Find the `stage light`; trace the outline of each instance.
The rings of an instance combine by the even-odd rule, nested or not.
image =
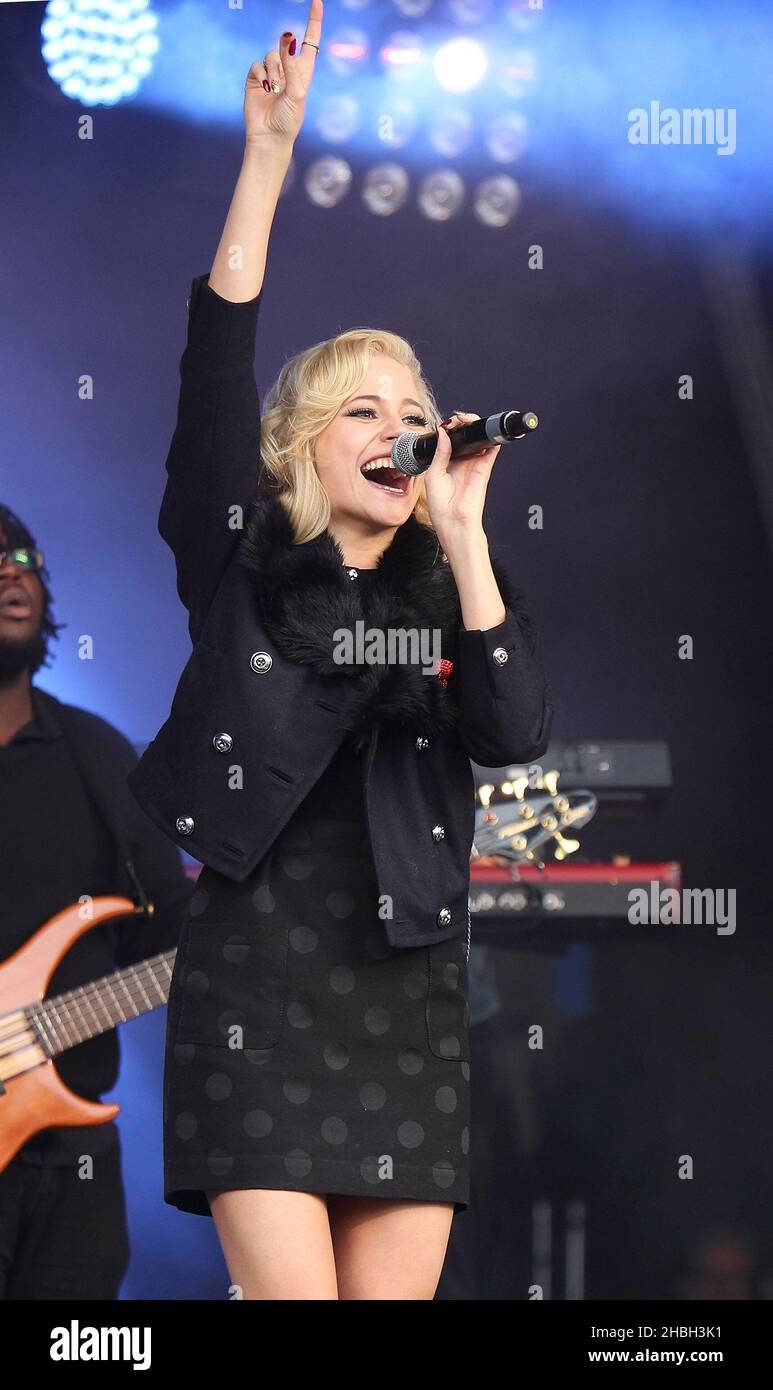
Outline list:
[[[339,143],[350,139],[357,129],[360,121],[360,106],[356,99],[348,93],[338,93],[323,98],[317,118],[317,126],[320,133],[325,139],[334,143]]]
[[[530,31],[540,24],[544,18],[545,8],[545,0],[508,0],[505,9],[505,13],[508,20],[518,31]]]
[[[312,163],[307,169],[304,180],[305,188],[310,201],[319,207],[330,208],[340,203],[347,194],[351,185],[352,171],[347,162],[340,158],[332,156],[327,156]]]
[[[494,160],[501,163],[513,162],[519,158],[526,147],[528,130],[526,119],[521,113],[511,112],[496,118],[489,124],[484,137],[485,145]]]
[[[503,227],[513,220],[521,205],[521,193],[518,185],[510,176],[498,175],[483,181],[475,191],[473,205],[476,217],[485,225],[498,228]]]
[[[159,44],[156,33],[157,19],[147,0],[49,0],[41,26],[42,52],[50,76],[60,87],[64,94],[85,106],[113,105],[135,94],[144,78],[150,73]]]
[[[423,17],[431,7],[433,0],[395,0],[396,7],[401,14],[410,19],[417,19]]]
[[[456,215],[464,202],[464,185],[460,176],[454,170],[444,169],[431,172],[420,183],[417,200],[419,208],[429,220],[444,222]]]
[[[396,148],[404,147],[414,135],[418,126],[419,117],[414,103],[408,99],[390,95],[378,115],[378,136],[386,145]]]
[[[330,68],[339,76],[351,77],[355,71],[363,65],[370,53],[370,46],[367,34],[360,28],[350,26],[339,28],[324,49]]]
[[[484,51],[480,43],[470,38],[459,37],[451,40],[441,46],[436,53],[433,64],[435,74],[440,85],[448,91],[463,92],[470,90],[479,84],[488,68],[488,62]]]
[[[532,90],[536,74],[536,59],[532,50],[514,49],[505,52],[501,64],[497,66],[497,75],[500,86],[512,99],[523,99]]]
[[[401,80],[412,79],[424,60],[424,51],[419,37],[413,32],[394,32],[385,41],[378,52],[383,66],[390,71],[390,76]]]
[[[404,205],[409,189],[409,181],[405,168],[395,163],[383,163],[370,169],[365,177],[362,193],[363,201],[368,209],[376,215],[385,216],[391,215]]]
[[[450,0],[449,8],[455,20],[460,24],[470,25],[482,23],[491,8],[492,0]]]
[[[429,139],[437,153],[446,158],[458,157],[470,145],[473,135],[473,121],[469,112],[458,106],[443,108],[430,120],[428,130]]]

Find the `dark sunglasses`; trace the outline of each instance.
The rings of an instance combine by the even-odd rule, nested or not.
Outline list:
[[[38,571],[43,568],[44,560],[43,552],[39,550],[30,550],[26,548],[18,548],[10,551],[0,550],[0,570],[9,561],[13,563],[16,568],[25,571]]]

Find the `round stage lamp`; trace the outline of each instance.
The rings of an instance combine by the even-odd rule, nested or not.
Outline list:
[[[368,36],[362,28],[351,26],[341,26],[335,31],[325,49],[325,54],[330,68],[339,77],[349,78],[363,66],[369,56],[370,44]]]
[[[498,175],[483,181],[474,192],[473,205],[476,216],[485,225],[498,228],[508,225],[517,214],[521,204],[521,193],[518,185],[510,176]]]
[[[528,126],[525,118],[520,112],[510,112],[496,118],[488,126],[484,139],[487,150],[493,159],[500,163],[514,162],[521,156],[526,147],[528,136]]]
[[[423,67],[425,62],[423,45],[420,37],[416,33],[408,31],[394,31],[386,37],[379,49],[379,57],[382,67],[389,75],[390,80],[403,81],[414,80]]]
[[[454,217],[463,205],[465,193],[464,184],[460,176],[454,170],[442,169],[429,173],[420,183],[417,201],[420,209],[429,220],[444,222]]]
[[[398,10],[404,17],[412,19],[422,18],[432,6],[433,0],[395,0],[395,5]]]
[[[49,75],[66,96],[86,106],[113,105],[134,96],[144,78],[150,73],[159,44],[156,32],[157,17],[150,7],[149,0],[49,0],[41,25],[42,53]]]
[[[438,154],[445,158],[454,158],[463,153],[469,146],[472,140],[474,131],[473,121],[469,112],[458,106],[442,108],[430,121],[428,128],[429,140]]]
[[[323,98],[317,119],[317,127],[322,137],[332,143],[342,143],[348,141],[355,133],[360,122],[360,109],[358,101],[349,93],[336,93]]]
[[[466,92],[479,85],[488,69],[488,61],[482,45],[476,40],[459,36],[441,45],[435,55],[433,66],[438,83],[447,91],[458,92]]]
[[[413,139],[419,124],[419,116],[414,102],[406,98],[390,95],[378,113],[377,128],[379,139],[386,145],[396,149],[404,147]]]
[[[409,179],[403,167],[395,163],[384,163],[373,167],[368,172],[363,183],[362,198],[367,208],[376,215],[387,216],[397,211],[405,202],[409,189]]]
[[[304,182],[307,194],[311,202],[323,208],[331,208],[341,202],[348,193],[352,178],[352,171],[347,162],[340,158],[332,156],[326,156],[312,163],[306,171]]]

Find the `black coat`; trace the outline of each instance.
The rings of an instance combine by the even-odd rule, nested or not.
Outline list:
[[[175,554],[179,595],[188,610],[193,651],[178,684],[169,717],[129,778],[129,785],[148,814],[179,844],[204,863],[239,883],[246,879],[333,757],[347,731],[364,751],[365,795],[385,931],[393,946],[420,946],[468,932],[469,857],[474,831],[474,780],[469,758],[490,767],[537,758],[548,746],[552,712],[535,623],[497,560],[492,562],[507,613],[503,624],[485,631],[464,630],[454,575],[432,532],[412,518],[398,529],[373,578],[368,627],[442,630],[442,656],[454,662],[446,687],[418,664],[338,665],[334,658],[337,632],[363,619],[357,584],[349,577],[341,551],[329,532],[298,546],[280,502],[256,488],[260,443],[259,405],[254,376],[255,331],[261,296],[240,305],[220,298],[201,275],[192,284],[177,425],[167,462],[168,481],[158,527]]]

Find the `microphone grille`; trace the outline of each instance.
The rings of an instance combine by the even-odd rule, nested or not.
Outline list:
[[[404,473],[411,476],[417,476],[424,470],[422,465],[417,462],[413,456],[412,447],[414,441],[420,437],[418,432],[405,432],[394,441],[391,451],[391,456],[394,466]]]

